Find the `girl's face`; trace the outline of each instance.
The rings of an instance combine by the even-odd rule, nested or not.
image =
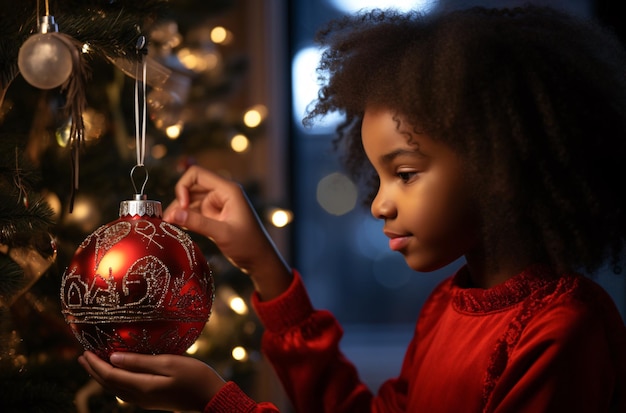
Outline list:
[[[473,248],[476,237],[476,220],[473,216],[469,191],[463,177],[463,170],[460,159],[449,147],[422,134],[414,134],[412,126],[405,122],[399,123],[400,118],[388,110],[367,108],[362,123],[362,141],[366,154],[379,176],[380,184],[377,194],[371,205],[373,217],[385,220],[384,233],[390,238],[389,247],[403,254],[408,265],[414,270],[423,272],[432,271],[447,265]]]

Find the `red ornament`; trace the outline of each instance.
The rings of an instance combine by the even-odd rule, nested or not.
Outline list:
[[[162,220],[160,202],[145,200],[145,196],[137,195],[135,200],[121,202],[120,218],[98,229],[86,238],[78,248],[62,278],[61,291],[62,313],[77,339],[85,349],[90,350],[107,360],[113,351],[128,351],[149,354],[182,354],[199,336],[210,315],[214,296],[214,283],[210,268],[199,249],[186,232]]]

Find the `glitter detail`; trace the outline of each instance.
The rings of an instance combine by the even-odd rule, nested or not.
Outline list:
[[[130,234],[132,227],[129,222],[121,221],[123,222],[118,222],[109,227],[102,227],[89,237],[90,242],[94,235],[96,238],[95,263],[94,269],[98,267],[103,256],[116,244]],[[81,245],[82,249],[86,247],[86,245]]]

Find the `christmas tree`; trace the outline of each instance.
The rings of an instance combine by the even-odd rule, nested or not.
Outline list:
[[[59,301],[59,281],[78,244],[100,225],[117,218],[119,202],[132,196],[133,188],[129,174],[135,162],[136,126],[134,91],[142,61],[147,61],[147,83],[146,165],[149,172],[145,193],[167,205],[173,196],[173,187],[181,173],[205,151],[228,151],[233,137],[243,137],[244,147],[260,130],[255,123],[247,125],[242,119],[242,107],[237,101],[237,92],[247,68],[246,54],[229,48],[233,34],[219,25],[220,18],[234,8],[233,1],[182,1],[72,0],[11,2],[0,0],[0,172],[0,318],[0,412],[90,412],[143,411],[136,407],[125,405],[97,386],[75,362],[82,349],[62,318]],[[258,357],[260,329],[246,302],[251,288],[247,278],[229,264],[210,241],[191,234],[209,261],[216,276],[216,297],[210,322],[189,353],[211,364],[226,378],[237,380],[242,387],[251,386]],[[53,16],[61,34],[71,40],[67,45],[74,54],[73,72],[63,85],[44,90],[26,81],[18,63],[21,48],[31,37],[39,35],[41,16]],[[258,204],[256,181],[237,170],[226,171],[244,182],[253,202]],[[148,40],[145,47],[138,46],[142,37]],[[256,113],[262,118],[262,107]]]

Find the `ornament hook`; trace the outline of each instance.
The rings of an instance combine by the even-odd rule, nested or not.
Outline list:
[[[130,175],[132,184],[135,191],[135,194],[142,196],[144,195],[145,186],[146,186],[149,176],[147,168],[143,165],[135,165],[131,170]],[[135,180],[134,174],[138,167],[144,170],[145,175],[143,183],[140,191],[137,190],[137,186]]]
[[[136,146],[137,164],[131,170],[130,174],[136,197],[145,197],[144,192],[145,187],[148,180],[148,171],[144,164],[145,153],[146,149],[146,64],[145,59],[142,55],[141,64],[141,77],[139,74],[140,67],[138,65],[135,80],[135,130]],[[134,173],[139,168],[143,168],[145,175],[144,181],[140,191],[137,190],[137,186],[134,177]],[[141,35],[138,39],[136,45],[138,52],[146,49],[146,41],[145,36]]]

